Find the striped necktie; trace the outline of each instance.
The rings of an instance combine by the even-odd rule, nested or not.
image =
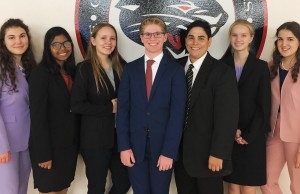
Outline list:
[[[193,64],[190,64],[188,69],[186,73],[187,90],[187,104],[186,111],[185,124],[185,128],[184,126],[185,130],[187,127],[187,123],[189,114],[190,102],[191,93],[192,89],[193,73],[193,68],[194,68]]]

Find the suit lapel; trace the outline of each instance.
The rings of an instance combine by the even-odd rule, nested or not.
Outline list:
[[[276,108],[275,112],[276,110],[277,112],[280,105],[280,95],[281,97],[280,88],[280,83],[279,76],[280,78],[279,71],[279,67],[277,70],[277,75],[271,82],[272,88],[271,86],[272,96],[272,106]]]
[[[29,98],[28,87],[28,83],[25,77],[21,71],[17,66],[16,68],[16,72],[18,84],[17,82],[17,89],[18,89],[22,88],[24,91],[25,94],[26,92],[26,97]]]
[[[65,95],[69,97],[70,95],[69,91],[68,90],[67,86],[62,76],[63,75],[58,74],[60,75],[54,75],[54,78],[58,86],[64,91]]]
[[[150,95],[150,100],[148,101],[150,101],[156,90],[160,80],[162,77],[166,69],[166,67],[167,59],[165,55],[164,55],[159,65],[154,81],[152,87]]]
[[[115,97],[119,96],[118,95],[118,91],[120,80],[116,71],[113,71],[114,75],[115,89]]]
[[[209,72],[211,68],[210,64],[211,62],[211,57],[208,53],[203,62],[196,77],[192,88],[191,95],[190,103],[190,107],[194,106],[193,105],[197,100],[199,93],[200,95],[201,88],[203,88],[205,86]]]
[[[141,92],[142,98],[146,101],[144,102],[148,102],[147,96],[146,85],[145,68],[145,56],[144,56],[140,58],[136,61],[136,67],[133,68],[137,71],[135,71],[134,76],[136,79],[131,81],[135,82],[139,82],[137,83]]]
[[[291,71],[293,70],[289,70],[283,82],[283,84],[281,90],[281,94],[280,91],[280,86],[279,87],[278,89],[281,97],[282,100],[286,94],[291,92],[291,88],[293,84],[293,81],[291,75]],[[279,76],[280,78],[279,68],[278,71],[278,75],[275,77],[278,77],[278,79],[277,83],[279,83],[278,85],[281,85],[280,84]]]
[[[256,60],[254,55],[253,57],[251,53],[250,52],[243,68],[240,79],[239,78],[238,85],[240,86],[244,83],[248,76],[254,69],[254,65],[251,64],[254,64]]]
[[[115,91],[113,86],[107,74],[105,73],[107,72],[103,72],[102,75],[106,84],[107,88],[106,89],[104,85],[104,89],[106,96],[109,100],[117,96],[115,96]],[[114,74],[114,78],[115,80],[115,76]]]

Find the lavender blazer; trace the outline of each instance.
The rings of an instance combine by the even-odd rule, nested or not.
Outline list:
[[[0,153],[24,151],[28,148],[28,143],[30,128],[29,100],[28,91],[28,85],[27,81],[20,70],[16,67],[17,85],[17,92],[8,92],[9,87],[4,84],[2,89],[0,92]]]

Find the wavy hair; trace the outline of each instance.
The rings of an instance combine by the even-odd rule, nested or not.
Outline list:
[[[46,66],[49,72],[56,75],[60,74],[61,67],[53,56],[51,52],[51,44],[55,37],[60,35],[64,35],[72,44],[72,53],[64,63],[64,67],[65,72],[73,78],[74,78],[76,68],[75,64],[74,49],[72,40],[69,34],[64,28],[60,27],[56,26],[58,27],[53,27],[48,30],[45,35],[44,42],[44,48],[42,58],[40,64]]]
[[[28,46],[27,50],[23,53],[21,59],[22,65],[25,71],[25,75],[27,80],[32,70],[36,65],[36,62],[32,51],[31,38],[28,26],[24,24],[22,20],[18,19],[9,19],[1,26],[0,33],[0,81],[1,83],[0,88],[2,89],[4,85],[9,86],[9,91],[7,92],[17,92],[17,80],[15,67],[15,59],[13,53],[10,52],[7,48],[5,44],[5,37],[7,29],[12,28],[19,27],[25,30],[26,34],[28,38]]]
[[[283,57],[279,52],[277,44],[278,40],[277,39],[274,43],[275,47],[273,53],[273,63],[271,67],[270,68],[270,73],[271,79],[274,79],[277,75],[278,74],[277,71],[279,66],[283,59]],[[277,29],[276,33],[276,37],[278,37],[279,32],[282,30],[287,30],[293,33],[293,34],[297,39],[299,43],[300,41],[300,26],[297,22],[291,21],[293,22],[288,22],[284,23]],[[299,70],[300,64],[300,51],[299,46],[298,48],[295,55],[296,59],[296,62],[293,68],[292,69],[291,75],[294,82],[296,82],[298,77]]]
[[[103,76],[105,74],[105,70],[103,68],[101,64],[101,61],[97,55],[96,47],[93,45],[91,41],[89,43],[86,59],[90,61],[92,65],[92,68],[95,81],[98,94],[100,91],[100,86],[107,89],[108,91],[108,88]],[[120,79],[122,72],[122,64],[121,66],[117,45],[116,46],[114,50],[109,56],[112,62],[112,67],[117,73]],[[116,41],[118,41],[117,38],[117,32],[115,28],[111,24],[107,23],[99,23],[94,27],[92,32],[91,34],[91,38],[96,38],[97,34],[102,28],[107,27],[112,28],[115,33],[116,37]]]

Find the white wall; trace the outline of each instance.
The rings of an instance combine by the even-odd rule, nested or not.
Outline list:
[[[53,0],[49,1],[43,0],[0,0],[0,25],[9,18],[21,18],[30,28],[33,39],[34,51],[38,62],[40,60],[42,52],[43,38],[45,33],[50,27],[57,26],[62,26],[70,33],[75,45],[75,53],[77,63],[83,59],[76,43],[75,28],[74,24],[75,22],[74,16],[75,12],[75,0]],[[267,0],[268,12],[268,31],[265,46],[262,53],[261,58],[268,61],[271,57],[271,53],[273,48],[273,43],[275,39],[274,35],[277,27],[284,22],[293,20],[300,23],[300,19],[299,4],[298,0],[288,0],[284,1],[280,0]],[[69,190],[69,194],[79,194],[86,193],[86,186],[87,182],[85,176],[85,171],[83,162],[81,157],[79,156],[75,180]],[[280,184],[285,194],[290,194],[289,187],[289,180],[286,167],[280,177]],[[33,189],[32,177],[31,175],[28,192],[30,194],[34,194],[39,193]],[[170,194],[176,194],[176,189],[173,178],[171,185]],[[122,47],[122,42],[118,45]],[[131,190],[128,194],[132,194]]]

